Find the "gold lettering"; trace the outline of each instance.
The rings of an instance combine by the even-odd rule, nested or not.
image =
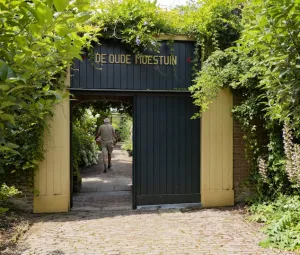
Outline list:
[[[153,56],[153,62],[154,60],[153,64],[156,64],[154,65],[158,64],[158,56]]]
[[[163,56],[159,56],[160,61],[160,65],[161,65],[164,63],[162,62]]]
[[[139,56],[135,56],[135,64],[140,64],[141,62],[141,58]]]
[[[101,54],[101,63],[106,63],[106,54]]]
[[[95,56],[95,62],[99,64],[100,63],[106,63],[106,54],[101,54],[97,53]]]
[[[164,65],[169,65],[169,57],[168,56],[164,56]]]
[[[127,63],[126,62],[126,58],[124,54],[121,54],[121,57],[120,62],[123,64]]]
[[[101,61],[100,55],[98,52],[95,56],[95,63],[99,64]]]
[[[153,64],[152,60],[153,58],[153,56],[147,56],[148,62],[148,64]]]
[[[142,64],[147,64],[147,56],[142,56]]]
[[[109,63],[114,63],[114,55],[113,54],[109,54]]]
[[[130,55],[126,55],[126,64],[131,64]]]
[[[115,57],[115,63],[119,64],[120,62],[120,55],[114,55]]]
[[[172,65],[177,65],[177,56],[171,56],[172,58]]]

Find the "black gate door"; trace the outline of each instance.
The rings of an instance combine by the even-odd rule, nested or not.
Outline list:
[[[172,204],[177,203],[193,203],[200,202],[200,123],[199,119],[191,120],[191,117],[197,109],[193,106],[191,96],[165,96],[136,96],[134,103],[134,176],[133,180],[134,186],[134,207],[142,205]]]

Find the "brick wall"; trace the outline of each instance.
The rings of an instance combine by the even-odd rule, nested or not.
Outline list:
[[[233,185],[235,192],[235,201],[236,203],[244,201],[246,197],[250,195],[251,191],[251,187],[247,187],[244,182],[249,175],[249,168],[248,163],[245,157],[245,142],[243,138],[243,133],[241,129],[241,125],[236,121],[234,121],[233,126]],[[242,96],[233,96],[233,104],[238,106],[242,100]]]

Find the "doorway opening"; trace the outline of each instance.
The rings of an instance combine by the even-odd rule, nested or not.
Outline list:
[[[133,206],[133,192],[132,188],[133,162],[133,98],[128,96],[94,95],[75,95],[75,99],[71,100],[71,186],[71,205],[73,211],[122,210],[130,210]],[[111,167],[105,171],[103,158],[105,154],[100,142],[95,139],[100,126],[104,124],[104,119],[109,119],[110,124],[115,129],[116,139],[111,156]]]

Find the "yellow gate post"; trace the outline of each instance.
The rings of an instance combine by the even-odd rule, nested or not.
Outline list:
[[[217,99],[213,102],[208,110],[202,114],[201,123],[201,202],[203,207],[226,206],[230,206],[234,204],[233,177],[233,122],[231,112],[233,101],[232,95],[228,88],[220,91]]]
[[[49,123],[49,130],[45,130],[44,140],[45,156],[44,160],[40,163],[39,168],[35,176],[35,189],[39,192],[34,196],[33,207],[33,213],[40,213],[63,212],[68,212],[70,208],[70,106],[69,97],[61,103],[55,106],[53,119]],[[70,83],[70,76],[68,71],[66,83],[67,87]]]

